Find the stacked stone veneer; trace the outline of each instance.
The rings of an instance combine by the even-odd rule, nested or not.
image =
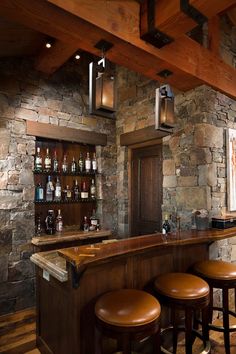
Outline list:
[[[26,120],[37,121],[62,126],[105,133],[108,137],[108,144],[104,147],[97,147],[97,152],[99,168],[103,175],[99,178],[99,194],[102,199],[98,203],[98,207],[102,221],[102,225],[116,231],[117,204],[116,199],[116,168],[115,121],[110,119],[88,116],[88,63],[85,59],[78,65],[69,63],[57,73],[51,77],[47,77],[33,70],[30,60],[8,60],[1,60],[0,67],[0,205],[0,314],[11,312],[34,305],[34,268],[29,259],[32,252],[30,241],[34,233],[34,182],[32,173],[35,149],[35,138],[26,135]]]
[[[221,210],[226,212],[227,206],[226,128],[236,128],[236,102],[222,94],[206,86],[202,86],[185,93],[176,95],[175,106],[177,121],[177,126],[174,134],[163,139],[163,203],[162,207],[163,213],[176,214],[180,215],[181,227],[186,229],[191,228],[192,210],[206,208],[211,215],[218,215]],[[118,145],[117,149],[118,157],[118,198],[119,202],[118,215],[118,230],[125,235],[128,233],[128,194],[122,192],[128,189],[127,169],[128,159],[127,148],[119,146],[119,134],[138,129],[154,124],[154,100],[156,83],[146,80],[138,74],[132,73],[125,69],[119,68],[119,92],[120,104],[117,119]],[[220,247],[212,247],[212,256],[227,259],[231,258],[231,248],[228,244],[235,241],[223,241],[219,243]],[[232,260],[236,260],[235,254]]]

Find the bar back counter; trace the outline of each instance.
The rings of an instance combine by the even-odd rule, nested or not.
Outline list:
[[[42,353],[65,354],[94,354],[94,304],[100,295],[110,290],[126,288],[144,289],[151,292],[153,288],[153,279],[160,274],[172,271],[187,271],[191,265],[197,261],[209,258],[209,245],[215,241],[236,236],[236,228],[226,229],[227,230],[210,229],[206,231],[189,230],[168,235],[167,240],[163,239],[162,234],[155,234],[114,241],[110,243],[100,243],[45,252],[36,253],[30,258],[36,265],[37,311],[37,345]],[[107,348],[104,348],[104,354],[109,353],[112,343],[107,342]]]

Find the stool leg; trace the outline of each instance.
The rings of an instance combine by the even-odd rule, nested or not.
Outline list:
[[[214,306],[213,301],[213,289],[214,288],[210,287],[210,299],[208,311],[208,323],[212,323],[213,319],[213,304]]]
[[[192,354],[192,311],[190,308],[186,308],[185,311],[185,350],[186,354]]]
[[[123,354],[131,354],[131,342],[130,337],[128,333],[124,333],[122,337],[122,346]]]
[[[100,331],[96,326],[95,328],[95,354],[102,354],[102,335]]]
[[[160,351],[161,346],[160,333],[160,329],[158,329],[158,331],[152,336],[153,348],[153,353],[157,354],[161,354],[161,349]]]
[[[223,319],[224,335],[225,353],[228,354],[230,354],[230,341],[229,322],[229,316],[228,312],[229,308],[229,302],[228,289],[223,289],[222,293],[223,297]]]
[[[236,287],[234,290],[234,304],[235,310],[234,310],[236,313]]]
[[[207,306],[206,308],[202,309],[202,334],[203,338],[204,346],[206,346],[206,342],[209,341],[209,335],[208,318],[208,310],[209,310]]]
[[[177,349],[178,335],[177,325],[176,316],[176,311],[174,307],[172,307],[171,310],[171,322],[173,326],[173,335],[172,339],[173,343],[173,354],[176,354]]]

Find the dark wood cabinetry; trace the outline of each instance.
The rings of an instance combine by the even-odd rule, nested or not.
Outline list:
[[[93,209],[96,209],[96,199],[92,199],[91,197],[75,200],[73,196],[73,188],[76,180],[77,180],[80,191],[82,183],[85,182],[88,189],[88,191],[93,179],[95,179],[95,172],[91,171],[87,173],[85,171],[81,172],[71,172],[71,164],[74,157],[77,163],[81,152],[84,160],[88,152],[91,158],[95,150],[95,146],[93,145],[82,144],[76,143],[38,138],[36,142],[36,150],[39,146],[42,159],[44,161],[46,153],[46,149],[49,149],[49,153],[52,160],[53,160],[55,150],[56,151],[59,167],[58,172],[49,171],[45,171],[43,162],[42,171],[42,172],[34,171],[34,177],[35,187],[40,183],[44,190],[44,200],[40,201],[35,200],[35,213],[36,223],[39,216],[44,230],[44,223],[48,210],[53,209],[56,217],[58,209],[60,209],[63,217],[63,223],[65,227],[75,227],[80,228],[84,216],[90,217],[92,215]],[[54,200],[49,202],[45,200],[46,186],[49,175],[55,186],[55,184],[57,177],[59,178],[62,191],[62,197],[60,201]],[[72,196],[69,201],[63,198],[63,191],[68,184],[72,192]],[[68,170],[65,174],[62,170],[62,163],[64,156],[66,156],[68,166]]]

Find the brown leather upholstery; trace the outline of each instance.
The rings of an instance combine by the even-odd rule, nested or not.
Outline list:
[[[100,297],[97,302],[95,306],[95,313],[98,318],[106,323],[118,326],[137,326],[144,325],[151,322],[155,320],[160,316],[161,308],[159,303],[157,299],[151,295],[143,291],[134,289],[123,289],[121,290],[113,291],[105,294]]]
[[[205,260],[207,261],[202,261],[195,264],[194,267],[194,271],[198,273],[198,274],[208,278],[222,280],[236,280],[236,265],[231,263],[219,260]]]
[[[178,299],[196,299],[200,298],[209,294],[209,287],[207,283],[202,279],[194,275],[189,274],[185,273],[167,273],[161,275],[157,277],[154,284],[155,284],[156,291],[162,295]]]

